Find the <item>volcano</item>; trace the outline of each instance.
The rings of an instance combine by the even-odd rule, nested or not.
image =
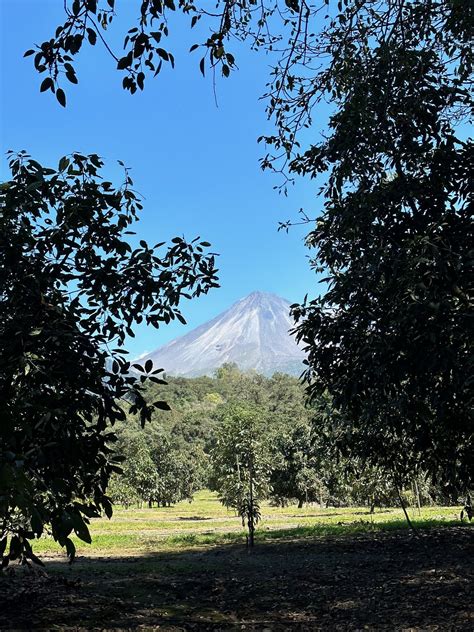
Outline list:
[[[253,370],[267,376],[277,372],[300,375],[303,370],[304,353],[289,332],[295,325],[290,315],[290,303],[277,295],[256,291],[241,299],[216,317],[141,358],[141,363],[151,358],[155,366],[163,368],[168,375],[191,377],[206,375],[213,375],[216,369],[226,363],[235,363],[243,371]]]

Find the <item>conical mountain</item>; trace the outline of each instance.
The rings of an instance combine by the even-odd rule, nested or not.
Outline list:
[[[166,373],[170,375],[192,377],[202,375],[212,375],[214,371],[225,363],[236,363],[241,370],[253,370],[266,375],[270,375],[277,371],[299,375],[303,369],[304,354],[288,331],[295,325],[290,316],[290,302],[273,294],[261,292],[253,292],[233,305],[213,319],[152,352],[140,360],[152,359],[155,366],[164,368]]]

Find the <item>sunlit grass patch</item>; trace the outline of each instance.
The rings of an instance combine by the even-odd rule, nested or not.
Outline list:
[[[192,503],[185,501],[172,507],[160,508],[116,508],[112,519],[100,518],[91,521],[92,545],[88,545],[74,537],[78,555],[106,556],[119,555],[145,555],[151,552],[168,552],[206,548],[230,543],[245,544],[245,532],[239,517],[221,505],[216,494],[205,490],[198,493]],[[274,507],[265,503],[262,507],[262,519],[258,526],[256,540],[261,542],[303,538],[351,535],[359,533],[408,528],[402,509],[378,509],[372,515],[367,508],[323,508],[315,504],[299,508],[294,506]],[[422,528],[459,524],[460,507],[425,507],[420,510],[409,508],[410,517],[415,527]],[[61,552],[61,548],[48,536],[34,542],[34,551],[41,555]]]

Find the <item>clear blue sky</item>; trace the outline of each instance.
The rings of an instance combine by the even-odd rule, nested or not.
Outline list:
[[[63,0],[0,0],[1,40],[0,88],[1,92],[1,177],[8,178],[5,150],[26,149],[38,161],[56,166],[60,156],[75,151],[99,153],[110,165],[118,158],[131,167],[136,187],[145,197],[145,208],[137,228],[140,237],[155,243],[181,234],[190,239],[197,235],[211,242],[219,257],[221,288],[182,306],[188,325],[178,323],[156,330],[142,326],[128,345],[133,356],[153,349],[213,317],[236,300],[255,290],[270,291],[294,301],[320,293],[317,280],[308,263],[308,252],[303,243],[305,228],[294,228],[289,234],[276,232],[278,222],[295,216],[300,206],[314,216],[319,208],[314,183],[303,180],[290,188],[288,197],[280,196],[272,187],[280,182],[276,176],[261,172],[258,160],[265,149],[255,141],[269,127],[260,98],[268,76],[270,60],[264,56],[234,47],[239,70],[217,84],[218,108],[215,104],[211,78],[203,79],[198,70],[199,53],[188,54],[189,47],[198,37],[182,19],[170,24],[174,34],[172,44],[177,63],[174,71],[168,68],[155,79],[148,78],[144,92],[132,96],[121,88],[121,73],[115,71],[115,64],[99,44],[93,49],[86,45],[76,60],[79,86],[67,85],[67,109],[60,108],[51,93],[39,94],[40,76],[34,71],[31,58],[23,59],[23,51],[51,36],[63,19]],[[119,15],[108,37],[117,50],[131,20],[136,2],[118,1]]]

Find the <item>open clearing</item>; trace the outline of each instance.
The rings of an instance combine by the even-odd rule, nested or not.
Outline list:
[[[250,556],[245,549],[245,536],[239,518],[221,506],[213,493],[200,492],[193,503],[181,503],[172,508],[116,510],[113,520],[94,520],[92,526],[93,546],[79,544],[77,561],[71,568],[51,540],[43,537],[33,549],[45,559],[47,573],[14,568],[12,577],[1,579],[0,588],[5,600],[0,612],[0,628],[9,629],[278,630],[334,630],[359,629],[382,630],[473,630],[474,624],[472,597],[473,528],[458,521],[459,508],[427,508],[409,513],[419,529],[418,538],[407,530],[401,510],[380,510],[371,516],[366,509],[322,509],[318,506],[277,508],[265,506],[257,535],[257,547]]]

